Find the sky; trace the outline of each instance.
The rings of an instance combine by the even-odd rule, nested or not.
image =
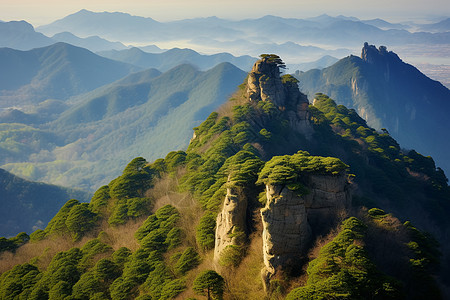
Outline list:
[[[316,16],[325,13],[334,16],[340,15],[353,16],[363,19],[382,18],[389,21],[418,20],[439,20],[446,16],[450,17],[450,0],[379,0],[375,1],[349,0],[238,0],[219,1],[215,0],[82,0],[0,0],[0,20],[4,21],[19,20],[25,20],[36,26],[47,24],[83,9],[99,12],[106,11],[111,12],[118,11],[145,17],[150,17],[158,21],[164,21],[177,20],[189,18],[214,16],[229,19],[255,18],[270,14],[285,17],[303,18]]]

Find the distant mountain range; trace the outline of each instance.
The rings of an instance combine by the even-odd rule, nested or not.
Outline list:
[[[0,90],[0,107],[18,106],[28,104],[36,104],[47,99],[66,99],[74,95],[89,91],[101,86],[119,79],[139,69],[138,67],[101,57],[83,48],[76,47],[65,43],[57,43],[51,46],[25,51],[21,51],[8,48],[0,48]]]
[[[211,68],[222,62],[229,62],[243,70],[250,70],[256,58],[249,56],[245,56],[235,57],[228,53],[222,53],[211,55],[202,55],[195,51],[190,49],[182,49],[176,48],[160,53],[147,53],[138,48],[133,48],[129,49],[119,51],[114,50],[99,52],[98,54],[111,59],[135,65],[144,69],[149,68],[155,68],[161,71],[166,71],[178,65],[187,63],[197,66],[202,70],[206,70]]]
[[[322,69],[326,67],[330,66],[337,62],[340,59],[327,55],[326,55],[315,61],[310,62],[306,63],[296,64],[292,64],[288,65],[289,69],[290,72],[295,71],[308,71],[312,69]]]
[[[0,22],[0,47],[6,47],[21,50],[31,50],[31,49],[43,47],[51,45],[57,42],[63,42],[82,47],[94,52],[100,51],[111,50],[113,49],[118,50],[126,49],[126,46],[119,42],[111,42],[97,36],[90,36],[83,38],[78,37],[69,32],[59,32],[51,37],[46,36],[41,33],[35,31],[34,27],[26,21],[12,21],[10,22]]]
[[[20,232],[31,232],[39,228],[45,228],[48,222],[69,199],[75,198],[81,201],[89,201],[90,194],[78,190],[64,188],[38,182],[32,182],[16,176],[0,168],[0,235],[6,237],[15,235]]]
[[[373,43],[394,45],[407,43],[411,44],[430,43],[450,43],[450,33],[445,30],[438,33],[423,32],[412,33],[404,29],[408,27],[379,20],[362,21],[356,18],[350,18],[341,16],[335,17],[324,15],[315,18],[303,19],[289,19],[269,15],[261,18],[235,21],[220,19],[215,17],[190,19],[170,22],[158,22],[151,18],[137,17],[124,13],[94,12],[86,10],[82,10],[50,24],[38,27],[38,31],[51,35],[64,31],[68,31],[81,37],[96,35],[112,40],[119,40],[126,43],[184,40],[230,40],[246,39],[250,41],[290,41],[303,44],[330,44],[348,47],[360,45],[365,41],[369,41]],[[441,27],[438,23],[435,28]]]
[[[103,51],[110,50],[120,50],[127,49],[127,46],[119,42],[111,42],[101,38],[97,36],[91,36],[84,38],[80,38],[69,32],[60,32],[51,37],[54,41],[67,43],[76,46],[85,48],[93,52]]]
[[[439,22],[430,24],[422,25],[421,28],[422,30],[434,32],[446,32],[450,31],[450,18],[447,18]]]
[[[413,66],[403,62],[396,54],[383,47],[378,49],[365,43],[361,57],[351,56],[342,59],[333,65],[322,70],[313,70],[303,73],[297,73],[296,77],[300,80],[299,87],[313,99],[315,93],[319,92],[324,93],[337,100],[341,104],[354,109],[367,120],[370,125],[377,129],[385,128],[405,147],[415,149],[425,155],[432,155],[436,161],[438,165],[450,174],[450,164],[448,130],[450,126],[450,90],[440,83],[429,78],[423,74]]]

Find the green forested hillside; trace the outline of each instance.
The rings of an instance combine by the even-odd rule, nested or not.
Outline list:
[[[44,228],[48,222],[62,206],[65,202],[72,198],[85,202],[89,200],[89,194],[80,190],[69,189],[47,184],[25,180],[14,175],[0,168],[0,235],[6,237],[16,235],[20,232],[26,232],[30,233],[38,228]]]
[[[73,105],[61,114],[58,119],[45,126],[46,130],[57,137],[53,142],[55,146],[49,145],[38,150],[32,159],[24,159],[2,166],[7,170],[33,180],[52,182],[67,186],[74,186],[88,190],[94,190],[119,174],[124,164],[134,157],[142,155],[149,159],[155,159],[170,150],[182,149],[186,147],[192,134],[192,127],[196,126],[213,110],[223,103],[245,76],[244,72],[228,63],[223,63],[207,71],[200,71],[190,65],[182,65],[163,73],[153,69],[132,74],[118,81],[73,99]],[[5,132],[5,139],[15,141],[12,132]],[[21,154],[25,154],[30,145],[25,144]],[[35,170],[33,174],[28,173],[29,168]]]
[[[65,100],[72,96],[89,91],[119,79],[139,69],[138,67],[115,61],[96,55],[88,50],[63,43],[57,43],[50,46],[23,51],[6,48],[0,48],[0,67],[2,71],[0,75],[0,99],[1,107],[18,107],[29,104],[36,105],[45,100],[50,99]]]
[[[39,299],[205,299],[207,295],[215,299],[404,299],[443,298],[448,280],[449,243],[446,233],[450,224],[446,217],[450,209],[450,191],[444,173],[435,166],[432,158],[423,156],[414,151],[405,152],[388,133],[374,130],[354,111],[336,103],[326,95],[317,94],[313,105],[309,105],[295,87],[296,81],[289,75],[279,78],[278,67],[283,62],[270,54],[258,62],[249,76],[225,105],[194,129],[194,136],[186,151],[169,152],[164,158],[149,162],[140,156],[130,161],[119,177],[98,189],[88,204],[72,200],[67,202],[44,229],[33,232],[28,243],[17,248],[14,254],[5,252],[1,258],[0,299],[26,298]],[[261,279],[262,270],[267,270],[267,254],[268,240],[277,245],[290,242],[268,237],[267,216],[276,213],[276,202],[283,203],[283,195],[292,199],[321,201],[327,197],[318,187],[329,185],[328,195],[334,195],[337,182],[342,182],[352,199],[352,204],[341,211],[332,211],[333,218],[311,224],[310,241],[298,249],[300,260],[289,266],[289,262],[273,272],[264,283]],[[216,257],[220,231],[215,229],[228,224],[221,217],[225,211],[233,226],[220,237],[233,241]],[[272,87],[271,94],[257,90],[258,86]],[[20,236],[4,244],[23,244]],[[246,208],[233,212],[230,207],[239,207],[245,201]],[[284,190],[280,197],[273,198],[276,189]],[[236,226],[237,213],[245,221]],[[283,224],[291,228],[302,224]],[[279,226],[276,219],[272,226]]]

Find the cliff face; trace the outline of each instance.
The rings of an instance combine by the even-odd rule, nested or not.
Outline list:
[[[242,245],[243,241],[243,236],[245,231],[247,203],[246,197],[236,189],[228,187],[222,210],[218,215],[216,221],[215,245],[214,254],[214,260],[219,262],[220,256],[227,246],[236,245]]]
[[[277,270],[290,271],[300,266],[302,257],[305,255],[305,251],[310,244],[313,233],[324,233],[338,216],[341,211],[350,205],[351,197],[345,173],[338,175],[316,175],[312,174],[306,176],[306,191],[301,194],[290,189],[286,186],[276,185],[266,185],[266,193],[267,201],[266,205],[261,211],[263,227],[263,251],[265,268],[262,272],[264,281],[267,283]]]

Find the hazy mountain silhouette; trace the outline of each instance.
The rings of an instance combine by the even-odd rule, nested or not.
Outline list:
[[[31,232],[39,228],[45,228],[48,222],[69,199],[76,198],[82,201],[89,201],[90,194],[80,191],[42,183],[29,181],[16,176],[0,168],[0,236],[13,236],[20,232]]]
[[[117,51],[115,50],[99,52],[98,54],[108,58],[135,65],[144,68],[155,68],[161,71],[166,71],[180,64],[188,63],[196,66],[203,70],[209,69],[222,62],[229,62],[243,70],[249,70],[254,62],[255,58],[248,56],[244,56],[236,57],[228,53],[222,53],[211,55],[203,55],[191,49],[182,49],[176,48],[160,53],[147,53],[138,48],[132,48],[125,50]]]
[[[128,48],[120,42],[111,42],[107,40],[101,38],[97,36],[91,36],[84,38],[80,38],[69,32],[63,32],[55,34],[52,38],[53,40],[70,44],[80,47],[85,48],[93,52],[112,50],[122,50]]]
[[[2,71],[0,75],[0,102],[3,107],[14,106],[32,103],[36,104],[49,98],[58,99],[66,99],[74,95],[89,91],[123,77],[140,68],[108,59],[95,54],[88,50],[64,43],[57,43],[49,46],[26,51],[22,51],[6,48],[0,48],[0,67]]]
[[[53,44],[55,41],[41,33],[35,31],[33,26],[25,21],[11,21],[9,22],[0,22],[0,47],[7,47],[16,49],[21,50],[29,50],[35,48],[47,46]]]

